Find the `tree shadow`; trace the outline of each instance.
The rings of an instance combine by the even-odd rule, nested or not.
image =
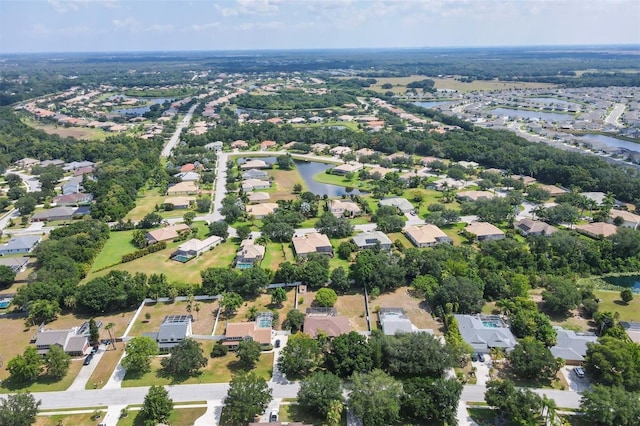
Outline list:
[[[156,371],[156,376],[159,378],[170,379],[170,385],[182,384],[187,380],[193,377],[198,377],[202,375],[202,372],[200,371],[192,375],[179,375],[171,374],[162,368]]]
[[[630,305],[628,303],[621,300],[614,300],[613,303],[619,306],[626,306]]]
[[[23,390],[33,385],[51,385],[59,382],[63,378],[55,378],[46,374],[38,376],[34,381],[20,381],[11,376],[5,380],[1,382],[0,388],[6,389],[10,391],[18,391]]]

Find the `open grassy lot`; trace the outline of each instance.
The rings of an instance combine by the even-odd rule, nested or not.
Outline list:
[[[94,319],[102,322],[102,326],[100,329],[100,339],[106,339],[110,338],[109,333],[105,328],[107,324],[112,323],[114,324],[111,330],[112,337],[121,337],[129,323],[133,317],[135,310],[131,310],[114,313],[106,316],[95,316]],[[69,314],[61,315],[53,322],[47,325],[47,328],[56,329],[67,329],[76,326],[82,325],[85,321],[89,321],[90,317],[86,315],[71,313]]]
[[[19,390],[23,390],[31,392],[37,392],[60,391],[66,390],[73,382],[82,367],[82,358],[72,360],[67,374],[61,379],[55,381],[46,376],[41,376],[34,382],[25,387],[23,384],[14,383],[9,380],[5,380],[0,387],[0,393],[11,393]]]
[[[240,370],[235,353],[228,353],[226,356],[218,358],[208,358],[208,363],[199,376],[175,379],[164,375],[161,369],[161,357],[154,358],[151,363],[151,371],[139,377],[135,378],[125,376],[122,386],[127,387],[178,384],[217,383],[225,383],[230,381],[234,373]],[[273,365],[273,352],[262,353],[253,371],[259,376],[269,380],[271,376]],[[206,343],[203,347],[206,357],[210,354],[212,343]]]
[[[38,415],[34,424],[34,426],[54,426],[63,425],[86,426],[95,426],[99,420],[92,420],[93,413],[85,413],[83,414],[46,415]],[[107,410],[99,410],[104,414]]]
[[[271,194],[271,202],[275,202],[279,200],[285,200],[295,199],[296,197],[293,193],[293,188],[295,184],[301,184],[303,188],[303,191],[307,189],[305,183],[296,167],[291,170],[285,170],[273,169],[267,171],[269,177],[273,177],[273,182],[271,188],[263,191]]]
[[[51,124],[40,123],[30,117],[22,117],[21,121],[29,126],[43,131],[49,134],[56,134],[64,138],[69,137],[73,137],[77,139],[102,140],[107,139],[105,138],[111,134],[101,129],[78,127],[68,127]]]
[[[322,183],[331,184],[339,186],[355,188],[362,189],[366,191],[370,188],[370,186],[367,181],[363,181],[359,180],[355,177],[350,180],[342,175],[338,175],[324,172],[320,172],[313,176],[314,181]]]
[[[278,311],[280,316],[279,323],[282,323],[286,317],[286,314],[294,307],[295,299],[295,288],[292,287],[287,289],[287,300],[283,302],[282,306],[278,306],[271,304],[271,293],[264,293],[254,299],[248,300],[236,311],[236,313],[228,317],[222,314],[221,315],[215,334],[224,334],[227,322],[239,322],[248,321],[247,315],[252,307],[258,308],[258,312],[274,310]],[[272,328],[277,329],[276,324],[274,324]]]
[[[132,237],[134,230],[126,231],[110,232],[109,238],[96,258],[91,268],[90,272],[98,271],[106,267],[114,265],[120,262],[123,255],[134,252],[138,249],[131,243]]]
[[[167,249],[156,252],[130,262],[122,264],[97,272],[89,274],[86,279],[87,280],[106,274],[111,270],[122,270],[127,271],[133,274],[140,271],[148,273],[165,274],[170,282],[192,283],[197,284],[201,283],[200,271],[210,267],[227,267],[232,263],[239,245],[230,239],[211,250],[203,254],[197,258],[191,260],[184,264],[170,259],[171,255],[181,242],[171,242],[167,244]],[[204,238],[204,235],[199,235],[199,238]]]
[[[348,294],[339,296],[335,306],[339,315],[343,315],[348,317],[353,330],[362,331],[368,331],[365,315],[365,310],[364,295],[360,292],[353,294]]]
[[[188,315],[186,301],[177,301],[173,303],[158,303],[145,305],[141,313],[137,319],[129,334],[130,338],[140,336],[147,332],[156,332],[166,315]],[[195,320],[192,324],[192,330],[193,334],[211,335],[218,306],[218,301],[212,300],[210,301],[198,301],[201,308],[199,314],[192,310],[192,314]],[[148,313],[150,319],[146,319]]]
[[[295,262],[295,257],[289,243],[273,243],[273,242],[266,245],[265,256],[260,266],[267,269],[274,271],[278,269],[280,264],[286,261]]]
[[[107,351],[102,356],[99,363],[91,376],[87,382],[86,389],[101,389],[106,384],[117,365],[124,352],[124,343],[119,343],[116,350],[113,350],[112,346],[109,346]]]
[[[396,240],[399,240],[405,248],[410,248],[415,247],[406,237],[402,232],[397,232],[395,233],[391,233],[387,234],[387,235],[394,244]]]
[[[435,89],[449,89],[456,90],[460,92],[499,90],[523,89],[546,88],[552,88],[557,86],[553,84],[530,82],[517,82],[493,80],[488,81],[478,80],[468,83],[461,82],[452,77],[453,78],[432,78],[435,82]]]
[[[370,311],[377,310],[378,307],[402,307],[413,324],[420,329],[432,329],[436,335],[442,335],[441,329],[442,325],[438,320],[431,315],[426,304],[423,299],[412,296],[410,287],[401,287],[392,292],[384,293],[374,300],[370,299]],[[371,319],[377,322],[378,318],[376,314],[373,314]]]
[[[148,213],[154,212],[155,206],[163,203],[166,196],[160,194],[158,188],[153,188],[149,189],[141,189],[138,193],[136,201],[136,206],[125,216],[124,220],[125,222],[129,219],[136,221],[140,220]]]
[[[306,412],[296,403],[283,404],[280,406],[279,415],[279,420],[282,422],[301,422],[305,424],[316,425],[321,425],[325,423],[324,419],[313,416]],[[346,412],[344,412],[340,424],[345,426],[347,425],[346,418]]]
[[[615,291],[599,290],[594,291],[595,296],[601,300],[599,307],[599,311],[607,311],[618,312],[620,315],[620,321],[640,321],[640,297],[636,294],[633,300],[627,304],[621,301],[619,292]]]
[[[553,380],[541,379],[536,380],[530,379],[523,379],[513,374],[508,362],[493,362],[491,372],[491,379],[508,379],[513,381],[516,386],[521,387],[530,387],[563,390],[569,389],[569,385],[565,377],[559,370]]]
[[[14,319],[0,318],[0,332],[2,337],[0,339],[0,357],[2,357],[3,365],[0,369],[0,380],[4,380],[10,375],[6,368],[7,363],[18,354],[22,354],[24,350],[29,344],[31,338],[37,330],[37,327],[25,327],[24,318],[18,319]]]
[[[461,245],[467,241],[460,235],[460,231],[461,231],[466,227],[466,223],[456,223],[458,224],[446,225],[441,228],[443,232],[453,240],[453,245]]]
[[[347,128],[355,132],[362,130],[358,127],[358,123],[354,122],[332,121],[326,121],[328,122],[314,123],[294,124],[293,127],[298,128],[308,128],[331,127],[338,127],[338,126]]]
[[[173,426],[190,426],[194,424],[195,420],[202,416],[206,411],[206,407],[193,407],[189,408],[179,408],[173,410],[168,420],[168,423]],[[143,426],[144,424],[143,420],[135,421],[139,411],[130,411],[128,417],[119,420],[116,426]]]

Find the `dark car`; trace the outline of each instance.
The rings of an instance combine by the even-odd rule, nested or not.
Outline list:
[[[90,354],[86,356],[84,360],[83,365],[85,365],[85,366],[90,364],[93,357],[93,354]]]
[[[478,360],[481,362],[485,362],[485,358],[484,354],[480,353],[478,353]]]
[[[279,348],[281,346],[281,342],[278,338],[276,341],[275,339],[275,348]]]
[[[474,353],[471,358],[472,361],[475,362],[479,360],[479,357],[477,353]]]

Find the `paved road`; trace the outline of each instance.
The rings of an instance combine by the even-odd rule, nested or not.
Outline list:
[[[199,104],[195,103],[189,110],[183,119],[178,125],[173,135],[164,147],[161,153],[161,157],[169,157],[173,148],[175,147],[179,140],[183,128],[187,126],[190,122],[194,111]]]
[[[37,192],[41,190],[41,185],[37,177],[25,173],[14,169],[10,169],[5,172],[5,174],[16,174],[22,179],[25,184],[27,188],[26,188],[28,192]]]
[[[624,113],[626,106],[623,104],[617,103],[619,104],[615,104],[614,108],[612,110],[605,119],[605,122],[612,125],[619,127],[623,127],[623,126],[619,121],[620,116]]]

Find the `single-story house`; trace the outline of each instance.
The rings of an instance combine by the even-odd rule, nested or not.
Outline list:
[[[356,151],[355,152],[356,158],[358,159],[363,156],[372,156],[376,153],[375,152],[373,149],[367,148],[362,148]]]
[[[530,184],[538,183],[536,179],[532,177],[524,175],[511,175],[511,179],[518,180],[522,181],[525,186],[532,185]]]
[[[262,149],[263,151],[277,146],[277,143],[274,141],[268,140],[264,140],[266,141],[261,142],[260,147],[261,151]]]
[[[466,201],[477,201],[481,199],[491,199],[495,197],[495,194],[488,191],[463,191],[456,194],[456,196],[459,200]]]
[[[337,146],[335,147],[330,149],[329,152],[334,155],[341,156],[348,154],[352,152],[352,149],[348,147],[341,146]]]
[[[89,339],[88,334],[81,333],[79,327],[72,327],[74,328],[63,330],[43,330],[38,332],[35,342],[37,353],[45,356],[53,345],[57,345],[62,348],[64,352],[72,356],[81,356],[87,353],[89,347]]]
[[[189,226],[185,224],[176,224],[149,231],[145,235],[148,244],[151,244],[159,242],[173,240],[177,238],[181,235],[187,232],[190,232],[191,230]]]
[[[186,182],[180,182],[173,185],[169,187],[167,191],[167,195],[171,196],[172,195],[194,195],[199,193],[198,187],[196,183],[191,181]]]
[[[190,172],[181,172],[174,175],[174,177],[180,178],[179,179],[183,182],[195,182],[199,181],[200,177],[199,173],[192,171],[188,171]]]
[[[85,174],[91,175],[94,171],[94,166],[88,166],[86,167],[82,167],[75,170],[74,169],[73,176],[82,176]]]
[[[357,203],[350,200],[335,199],[328,202],[328,209],[334,216],[339,217],[347,216],[352,217],[359,215],[361,212],[361,210]]]
[[[249,203],[254,203],[252,204],[266,202],[270,200],[270,196],[269,193],[263,192],[252,192],[247,195]]]
[[[271,182],[267,180],[251,179],[249,179],[242,182],[242,190],[246,192],[249,192],[258,189],[267,189],[271,186]]]
[[[34,214],[31,218],[32,222],[43,222],[50,221],[67,220],[71,220],[76,212],[78,207],[60,206]]]
[[[90,203],[93,199],[93,194],[87,193],[72,193],[74,194],[63,195],[57,196],[52,199],[52,203],[58,206],[73,206],[81,204],[86,204]]]
[[[63,168],[64,171],[74,171],[80,169],[89,167],[93,168],[96,164],[90,161],[74,161],[72,162],[66,163],[64,167]]]
[[[519,221],[515,224],[515,228],[518,232],[524,236],[532,235],[533,236],[550,236],[558,230],[554,227],[544,222],[535,220],[528,218],[526,218]]]
[[[325,151],[329,149],[330,147],[330,145],[323,143],[315,143],[310,146],[313,153],[320,153]]]
[[[386,175],[395,171],[395,170],[389,168],[381,167],[376,167],[368,170],[369,174],[372,176],[376,174],[380,176],[380,177],[384,177]]]
[[[619,216],[622,220],[622,224],[619,226],[635,229],[640,229],[640,216],[630,212],[623,210],[611,209],[609,217],[608,222],[612,223]]]
[[[382,330],[385,335],[395,335],[398,333],[409,333],[424,332],[433,335],[433,330],[429,329],[418,329],[411,321],[406,314],[405,309],[398,307],[381,307],[378,311],[378,315]]]
[[[264,257],[266,250],[264,246],[255,244],[255,241],[251,239],[246,239],[241,242],[240,246],[240,250],[237,252],[235,262],[236,268],[241,269],[245,269],[253,267],[256,263],[261,261]]]
[[[36,159],[26,157],[19,160],[14,163],[19,167],[25,169],[29,169],[35,166],[40,164],[40,161]]]
[[[489,353],[491,348],[501,348],[510,351],[514,348],[517,342],[515,337],[507,325],[500,316],[490,315],[465,315],[455,314],[460,332],[464,341],[473,347],[474,351],[482,353]]]
[[[231,143],[231,147],[234,149],[248,148],[248,143],[242,140],[237,140]]]
[[[243,180],[254,179],[264,179],[268,178],[268,174],[266,171],[262,170],[255,169],[252,169],[248,170],[242,174],[242,178]]]
[[[150,337],[158,343],[159,352],[168,352],[174,347],[187,338],[192,335],[192,325],[193,317],[190,315],[166,315],[162,322],[157,333],[145,333],[145,337]]]
[[[403,213],[407,213],[416,209],[407,199],[398,197],[392,197],[390,198],[385,198],[380,200],[379,203],[380,206],[392,206],[397,208]]]
[[[226,346],[231,350],[237,349],[239,343],[244,340],[252,340],[258,342],[263,347],[269,346],[271,343],[271,336],[272,330],[271,326],[265,327],[262,326],[264,322],[258,320],[258,317],[255,321],[249,322],[227,323],[224,340],[222,340],[222,344]]]
[[[191,239],[182,244],[177,248],[176,252],[173,253],[172,258],[174,258],[177,256],[184,258],[190,258],[197,257],[209,250],[213,248],[222,242],[222,238],[218,236],[212,236],[203,240],[195,239]]]
[[[190,207],[196,201],[196,197],[168,197],[164,199],[164,204],[171,204],[176,209],[186,209]]]
[[[198,168],[197,167],[195,163],[189,163],[182,165],[180,168],[180,172],[183,173],[194,171]]]
[[[67,195],[79,193],[83,189],[81,184],[82,178],[80,177],[74,177],[68,181],[63,185],[62,186],[62,193],[63,195]]]
[[[392,242],[389,238],[384,232],[375,230],[376,231],[370,231],[364,232],[354,235],[352,239],[355,244],[361,249],[367,249],[372,248],[378,246],[384,250],[391,250]]]
[[[212,150],[216,152],[217,153],[221,152],[223,149],[223,142],[221,141],[217,141],[206,144],[204,147],[206,147],[204,148],[211,151]]]
[[[592,238],[604,238],[608,237],[617,233],[617,227],[613,224],[602,222],[594,222],[582,225],[577,225],[575,228],[577,231]]]
[[[594,333],[586,332],[577,332],[570,330],[566,330],[559,326],[553,326],[557,334],[557,343],[550,350],[554,357],[563,359],[566,364],[574,365],[583,363],[586,352],[588,343],[592,343],[597,341],[597,337]]]
[[[23,271],[26,267],[30,259],[31,258],[21,256],[17,257],[4,257],[0,258],[0,265],[9,267],[16,273]]]
[[[537,184],[538,187],[548,192],[551,196],[555,197],[569,192],[569,191],[561,187],[555,185]]]
[[[332,173],[340,175],[345,175],[348,173],[354,173],[364,168],[364,165],[360,163],[356,163],[350,164],[351,163],[346,163],[337,166],[332,169]]]
[[[40,167],[56,166],[57,167],[62,166],[65,164],[63,160],[58,159],[54,159],[52,160],[45,160],[41,162],[40,163]]]
[[[478,241],[488,241],[504,239],[505,237],[505,233],[495,226],[487,222],[474,222],[466,226],[465,231],[473,235],[475,235]]]
[[[306,256],[312,253],[318,253],[333,256],[333,249],[328,237],[325,235],[317,232],[313,232],[299,237],[293,237],[292,241],[296,255],[299,256]]]
[[[430,224],[415,226],[415,225],[404,227],[403,232],[408,239],[418,248],[431,247],[441,243],[453,243],[452,239],[445,234],[442,230],[435,225]]]
[[[268,168],[269,166],[266,162],[260,159],[251,159],[253,160],[249,160],[239,166],[243,170],[257,169],[261,169]]]
[[[303,326],[302,331],[314,338],[317,337],[318,333],[322,332],[329,337],[336,337],[342,334],[348,334],[351,330],[351,326],[348,317],[340,315],[311,313],[307,312]]]
[[[460,189],[468,185],[469,183],[459,180],[448,177],[446,177],[437,180],[429,184],[428,187],[430,189],[434,189],[439,191],[443,191],[446,189]]]
[[[261,219],[266,216],[275,212],[279,207],[277,203],[260,203],[258,204],[246,206],[246,213],[252,216],[257,219]]]
[[[41,240],[40,236],[23,236],[19,237],[15,237],[11,238],[8,242],[0,246],[0,256],[15,254],[23,254],[30,253]]]

